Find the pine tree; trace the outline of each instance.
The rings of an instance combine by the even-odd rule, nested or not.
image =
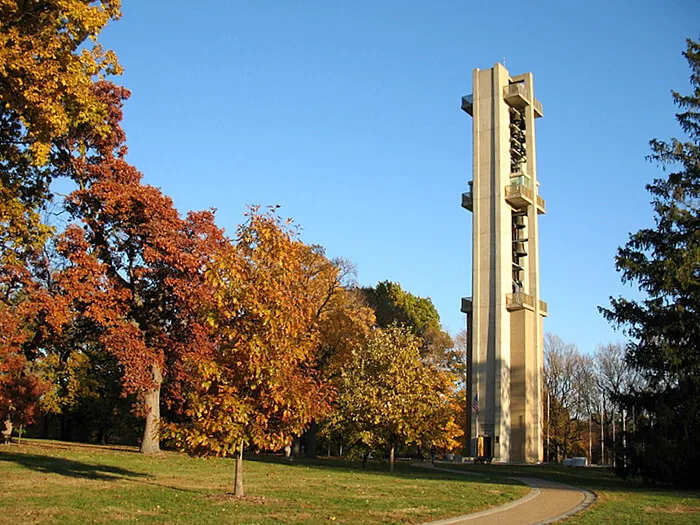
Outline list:
[[[646,387],[633,393],[626,400],[637,416],[633,426],[627,464],[647,480],[687,485],[700,483],[696,473],[700,470],[700,448],[696,446],[700,431],[700,44],[687,39],[687,50],[683,53],[691,68],[691,94],[683,95],[674,91],[673,98],[680,111],[675,116],[689,140],[651,141],[651,160],[671,172],[664,178],[656,179],[646,187],[651,194],[655,225],[632,234],[625,246],[619,249],[616,258],[616,269],[621,272],[623,282],[636,284],[646,296],[642,301],[611,297],[611,306],[600,310],[606,318],[623,329],[630,339],[626,356],[628,363],[640,371],[646,379]]]

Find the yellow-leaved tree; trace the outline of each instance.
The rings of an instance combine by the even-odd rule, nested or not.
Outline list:
[[[69,175],[69,163],[74,156],[81,154],[81,147],[73,138],[88,129],[98,134],[107,134],[109,127],[108,108],[96,97],[94,82],[105,75],[119,74],[121,69],[113,52],[104,50],[95,40],[109,20],[120,17],[120,0],[87,1],[83,0],[0,0],[0,247],[0,261],[4,265],[23,265],[42,245],[52,230],[41,223],[40,212],[50,199],[49,186],[52,178],[58,175]]]
[[[236,455],[234,495],[244,495],[242,473],[244,446],[260,449],[278,449],[288,444],[293,436],[300,434],[313,419],[322,416],[327,409],[330,390],[318,378],[315,369],[315,350],[317,346],[316,306],[307,287],[308,279],[304,245],[295,238],[294,232],[273,213],[260,213],[253,207],[246,223],[238,229],[235,244],[218,254],[209,276],[213,289],[213,297],[206,314],[216,342],[211,353],[188,362],[189,380],[184,392],[184,409],[179,420],[163,427],[177,447],[197,454],[223,456]]]
[[[396,447],[401,444],[415,443],[424,446],[437,446],[454,439],[456,430],[450,422],[453,418],[450,395],[454,379],[451,374],[437,369],[423,361],[420,356],[421,340],[403,328],[394,326],[386,328],[376,328],[370,335],[366,344],[353,350],[351,357],[345,364],[333,383],[339,392],[325,432],[341,434],[350,445],[363,447],[367,452],[377,448],[389,450],[390,472],[394,470],[394,458]]]

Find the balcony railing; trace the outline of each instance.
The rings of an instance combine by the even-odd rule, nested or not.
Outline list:
[[[510,180],[511,185],[521,185],[531,189],[532,183],[530,177],[525,173],[519,172],[517,173],[511,173]]]
[[[522,293],[512,293],[506,295],[506,307],[509,311],[513,311],[522,309],[526,309],[535,310],[535,299],[533,296],[520,292]]]
[[[545,301],[539,300],[539,304],[540,314],[545,317],[548,316],[548,306],[546,302]]]

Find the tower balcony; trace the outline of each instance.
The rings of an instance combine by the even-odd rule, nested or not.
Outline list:
[[[532,104],[535,118],[539,118],[543,117],[543,109],[542,104],[538,100],[533,98],[533,102]]]
[[[506,309],[509,311],[515,311],[525,309],[531,310],[535,311],[535,297],[521,292],[519,293],[514,293],[506,294]]]
[[[546,213],[546,209],[545,200],[537,194],[536,198],[537,212],[539,214],[544,214]]]
[[[539,307],[540,313],[543,317],[547,317],[548,315],[548,306],[546,302],[541,300],[539,300]]]
[[[522,108],[526,106],[531,105],[534,113],[534,117],[537,118],[543,117],[543,108],[541,102],[531,96],[529,88],[522,82],[515,82],[503,87],[503,98],[508,105],[515,108]]]
[[[473,211],[473,181],[469,181],[469,191],[462,193],[461,206],[469,211]]]
[[[504,100],[512,107],[521,108],[529,104],[529,93],[526,85],[522,82],[518,82],[514,83],[511,83],[506,86],[504,86],[503,93]]]
[[[520,181],[518,181],[505,187],[505,198],[508,203],[516,209],[523,210],[534,203],[534,193],[531,187],[525,184],[520,183]]]
[[[462,197],[461,206],[469,211],[473,211],[473,196],[472,192],[464,192],[463,194],[462,192]]]
[[[461,99],[461,109],[471,116],[473,116],[473,96],[474,95],[471,94],[464,96]]]
[[[467,314],[471,313],[473,308],[472,297],[464,297],[462,298],[461,299],[461,312]]]

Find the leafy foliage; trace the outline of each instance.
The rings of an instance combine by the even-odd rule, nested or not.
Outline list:
[[[3,96],[2,121],[5,126],[15,128],[19,122],[22,130],[21,143],[29,146],[33,163],[40,165],[48,163],[52,143],[59,137],[68,136],[75,127],[88,125],[101,133],[109,132],[104,123],[105,107],[95,97],[92,89],[94,78],[99,75],[120,73],[121,69],[113,52],[104,50],[99,44],[81,48],[87,40],[94,40],[109,20],[120,17],[120,0],[101,0],[96,2],[79,0],[17,2],[13,0],[1,0],[0,5],[0,86]]]
[[[213,289],[213,301],[205,315],[216,343],[207,355],[185,358],[188,376],[183,417],[167,428],[177,447],[199,454],[224,456],[242,452],[244,443],[262,449],[278,449],[290,442],[293,436],[301,433],[309,422],[327,412],[330,390],[318,379],[315,368],[316,349],[318,344],[317,305],[309,292],[309,270],[306,247],[295,239],[293,231],[283,225],[274,213],[261,214],[254,208],[237,233],[236,244],[218,252],[207,278]]]
[[[421,298],[403,290],[399,284],[388,281],[378,282],[376,287],[363,288],[362,291],[369,305],[375,310],[377,326],[385,328],[394,325],[407,327],[412,334],[418,336],[421,341],[421,356],[435,364],[444,364],[447,359],[445,352],[452,347],[452,341],[449,335],[441,327],[439,315],[430,298]]]

